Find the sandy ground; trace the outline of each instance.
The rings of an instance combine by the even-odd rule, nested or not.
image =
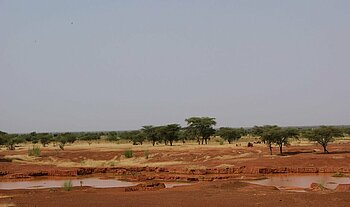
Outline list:
[[[0,206],[8,205],[12,203],[18,206],[204,206],[336,206],[349,206],[350,196],[348,192],[343,193],[329,192],[313,192],[301,193],[280,191],[274,188],[243,183],[233,180],[239,177],[254,177],[262,176],[268,173],[285,173],[339,172],[350,173],[350,143],[346,141],[329,145],[330,154],[322,154],[320,146],[306,143],[295,143],[291,146],[284,148],[285,156],[271,155],[265,145],[256,145],[252,148],[245,147],[245,143],[226,145],[213,144],[205,146],[198,146],[194,144],[178,144],[172,147],[163,145],[154,147],[150,145],[138,146],[133,146],[129,144],[113,144],[103,143],[90,145],[79,143],[69,146],[62,152],[55,147],[42,148],[41,157],[30,157],[26,154],[29,146],[21,146],[16,151],[0,150],[0,181],[24,179],[41,176],[45,178],[59,176],[67,176],[76,177],[77,169],[90,168],[96,170],[96,175],[92,172],[89,176],[101,176],[101,172],[113,173],[126,179],[139,180],[161,178],[165,181],[169,179],[199,179],[200,182],[195,185],[155,191],[124,192],[123,188],[106,189],[76,188],[69,192],[58,189],[0,191]],[[124,151],[131,149],[134,153],[133,158],[124,158]],[[279,153],[276,147],[273,153]],[[213,182],[206,182],[202,180],[213,180]],[[145,171],[149,167],[154,170]]]
[[[106,207],[111,206],[190,206],[260,206],[264,207],[271,206],[301,207],[326,206],[349,207],[350,199],[349,193],[329,193],[317,192],[297,193],[280,191],[270,187],[266,187],[231,181],[217,181],[215,182],[209,182],[196,185],[156,191],[129,192],[125,192],[120,188],[108,189],[76,188],[68,192],[60,189],[56,190],[37,190],[33,191],[27,190],[21,190],[9,192],[0,191],[3,198],[0,198],[0,203],[7,204],[15,204],[16,206],[39,207],[44,207],[48,206],[57,207],[65,206],[70,207],[102,206]]]

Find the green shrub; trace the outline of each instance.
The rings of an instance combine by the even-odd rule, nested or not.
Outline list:
[[[334,177],[349,177],[343,173],[339,172],[336,173],[331,176]]]
[[[67,181],[66,180],[63,184],[63,189],[66,191],[70,191],[72,189],[73,185],[71,180]]]
[[[39,157],[41,155],[41,151],[39,147],[34,146],[30,149],[28,149],[28,156],[32,156]]]
[[[219,144],[222,145],[224,145],[224,141],[222,140],[220,140]]]
[[[124,151],[124,156],[127,158],[132,158],[133,156],[133,151],[131,150],[128,150]]]
[[[148,159],[149,157],[149,151],[147,150],[145,150],[144,153],[145,158]]]

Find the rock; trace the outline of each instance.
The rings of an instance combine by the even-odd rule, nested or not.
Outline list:
[[[336,187],[335,191],[338,192],[350,192],[350,184],[340,184]]]
[[[127,187],[125,188],[125,192],[138,191],[150,191],[159,190],[165,188],[165,184],[164,183],[156,182],[152,182],[148,183],[145,183],[139,184],[135,186]]]
[[[328,189],[321,184],[317,183],[312,183],[310,186],[310,190],[312,191],[319,192],[317,191],[321,191],[330,190]]]

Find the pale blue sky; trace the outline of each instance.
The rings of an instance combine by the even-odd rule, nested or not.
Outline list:
[[[184,119],[190,116],[216,116],[219,126],[249,126],[265,124],[294,125],[350,124],[350,0],[297,0],[281,1],[277,0],[207,1],[203,0],[163,1],[115,1],[59,0],[55,1],[41,0],[0,0],[0,130],[11,132],[52,131],[114,130],[135,129],[147,124],[184,123]]]

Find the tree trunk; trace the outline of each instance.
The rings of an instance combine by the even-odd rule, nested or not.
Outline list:
[[[323,146],[324,152],[326,154],[330,153],[329,152],[327,149],[327,145],[325,144],[321,145]]]
[[[272,146],[273,145],[269,144],[270,155],[272,155]]]
[[[204,138],[202,138],[201,143],[203,146],[204,142]]]
[[[205,144],[208,144],[208,139],[206,138],[205,140]]]
[[[279,145],[280,153],[281,156],[283,154],[282,149],[282,145],[283,144]]]
[[[155,141],[153,139],[152,144],[154,147],[155,145]]]
[[[173,141],[170,141],[170,146],[173,146]]]

